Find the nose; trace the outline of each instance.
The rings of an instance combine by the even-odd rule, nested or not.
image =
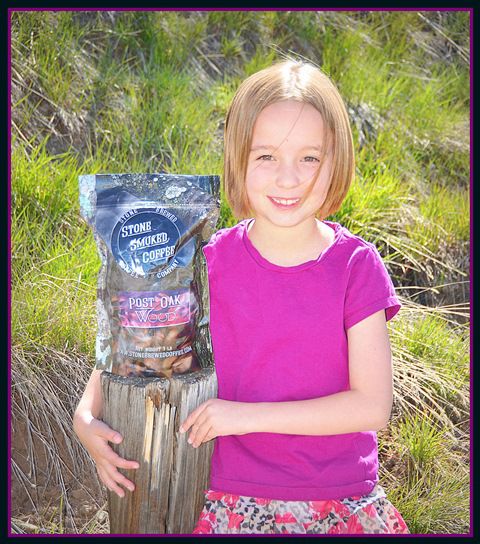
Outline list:
[[[295,187],[301,184],[302,181],[299,174],[298,169],[294,164],[289,164],[285,163],[279,165],[276,174],[276,182],[277,186],[286,189]]]

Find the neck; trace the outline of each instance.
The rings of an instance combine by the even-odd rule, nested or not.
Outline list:
[[[267,245],[274,249],[274,248],[286,250],[290,248],[298,248],[303,242],[307,242],[313,239],[318,239],[319,231],[318,221],[314,218],[310,218],[307,220],[294,226],[285,227],[273,225],[269,222],[265,221],[259,216],[250,226],[248,233],[251,240],[263,245]]]
[[[317,258],[323,248],[327,245],[320,221],[318,221],[313,217],[295,226],[284,227],[273,225],[259,217],[251,224],[248,232],[248,236],[251,242],[264,258],[276,264],[286,266],[298,264]]]

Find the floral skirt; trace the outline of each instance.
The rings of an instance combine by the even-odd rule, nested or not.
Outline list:
[[[284,501],[235,495],[211,490],[205,491],[205,504],[192,534],[234,534],[238,533],[291,534],[409,534],[409,530],[400,514],[388,500],[382,487],[378,483],[369,495],[355,496],[340,500],[298,501]]]

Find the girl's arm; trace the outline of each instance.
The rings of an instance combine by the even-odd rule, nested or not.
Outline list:
[[[88,381],[81,399],[75,411],[74,422],[76,416],[82,412],[87,412],[93,416],[94,418],[101,419],[102,415],[102,399],[101,378],[102,370],[93,369],[92,373]]]
[[[389,420],[393,400],[391,352],[384,309],[361,321],[347,330],[348,340],[349,372],[350,390],[318,398],[298,401],[254,403],[236,402],[212,399],[204,403],[191,413],[182,425],[184,432],[191,428],[190,438],[194,447],[217,436],[258,432],[310,435],[329,435],[365,431],[374,431],[383,428]]]
[[[119,443],[124,439],[121,435],[102,421],[103,404],[101,382],[102,370],[94,369],[90,377],[80,401],[75,411],[73,419],[73,428],[78,437],[96,464],[98,475],[107,488],[115,492],[118,496],[123,497],[126,492],[119,486],[123,486],[130,491],[134,491],[134,484],[119,472],[118,468],[129,469],[135,469],[139,467],[138,462],[122,458],[110,447],[109,442]]]

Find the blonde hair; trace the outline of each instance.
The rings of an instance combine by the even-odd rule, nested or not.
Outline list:
[[[330,145],[333,153],[329,187],[326,197],[317,214],[322,219],[336,212],[342,204],[354,176],[355,164],[352,135],[347,112],[343,101],[337,89],[328,77],[312,64],[294,60],[286,60],[259,71],[244,80],[237,91],[227,113],[224,132],[224,193],[233,213],[238,218],[246,218],[251,211],[245,188],[247,164],[255,122],[260,112],[269,105],[284,100],[294,100],[312,105],[321,114],[327,134],[324,150]],[[309,185],[311,190],[316,179]]]

